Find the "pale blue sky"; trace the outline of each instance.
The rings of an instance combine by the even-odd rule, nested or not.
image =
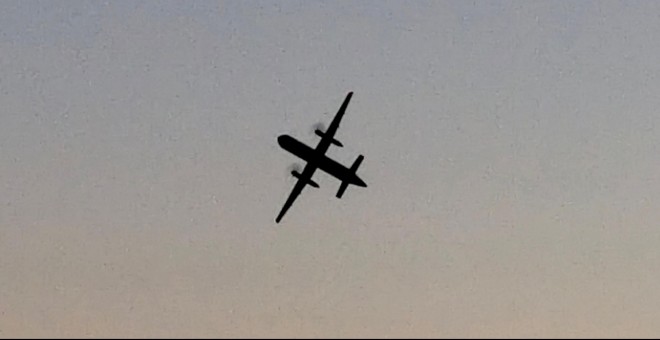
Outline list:
[[[293,2],[161,2],[5,1],[0,8],[0,336],[276,337],[625,336],[658,336],[659,328],[660,230],[660,172],[658,116],[660,81],[660,23],[658,2],[569,1]],[[366,155],[359,172],[369,188],[349,188],[341,201],[334,197],[340,183],[323,173],[314,176],[321,189],[307,188],[278,226],[273,221],[294,184],[286,169],[297,160],[278,147],[276,137],[284,132],[313,145],[317,140],[310,128],[319,121],[328,124],[349,90],[355,92],[337,137],[346,147],[330,149],[329,155],[348,165],[360,154]]]

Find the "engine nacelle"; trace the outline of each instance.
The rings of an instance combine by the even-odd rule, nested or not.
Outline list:
[[[343,147],[343,144],[338,141],[337,140],[333,138],[331,141],[331,143],[339,147]],[[315,130],[316,135],[317,135],[322,138],[325,136],[325,132],[322,131],[318,129]]]
[[[310,179],[306,180],[306,183],[316,188],[319,188],[319,186],[317,183]],[[300,180],[301,178],[301,174],[295,170],[294,169],[291,173],[292,175]]]

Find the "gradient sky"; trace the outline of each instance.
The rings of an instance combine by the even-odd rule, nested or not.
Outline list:
[[[660,94],[660,2],[654,1],[406,1],[220,1],[20,1],[0,1],[0,337],[290,337],[598,337],[660,336]],[[306,188],[279,225],[273,222],[295,182],[286,169],[298,160],[278,147],[276,137],[284,132],[312,145],[319,139],[310,132],[316,122],[329,123],[348,91],[355,93],[336,136],[346,147],[330,149],[329,155],[347,165],[360,153],[366,156],[358,173],[370,187],[349,188],[341,201],[334,197],[340,182],[321,172],[314,176],[321,189]]]

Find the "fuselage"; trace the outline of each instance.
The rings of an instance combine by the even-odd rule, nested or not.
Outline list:
[[[322,139],[314,150],[310,147],[290,136],[281,134],[278,138],[278,144],[285,150],[306,161],[311,168],[310,179],[316,169],[319,169],[337,178],[342,181],[345,181],[357,186],[366,187],[366,183],[359,178],[354,171],[327,157],[325,154],[331,144],[330,140]]]

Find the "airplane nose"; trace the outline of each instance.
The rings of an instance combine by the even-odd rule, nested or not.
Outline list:
[[[278,144],[282,147],[283,147],[283,143],[284,143],[286,139],[286,135],[280,135],[279,137],[278,135],[277,141],[278,139]]]

